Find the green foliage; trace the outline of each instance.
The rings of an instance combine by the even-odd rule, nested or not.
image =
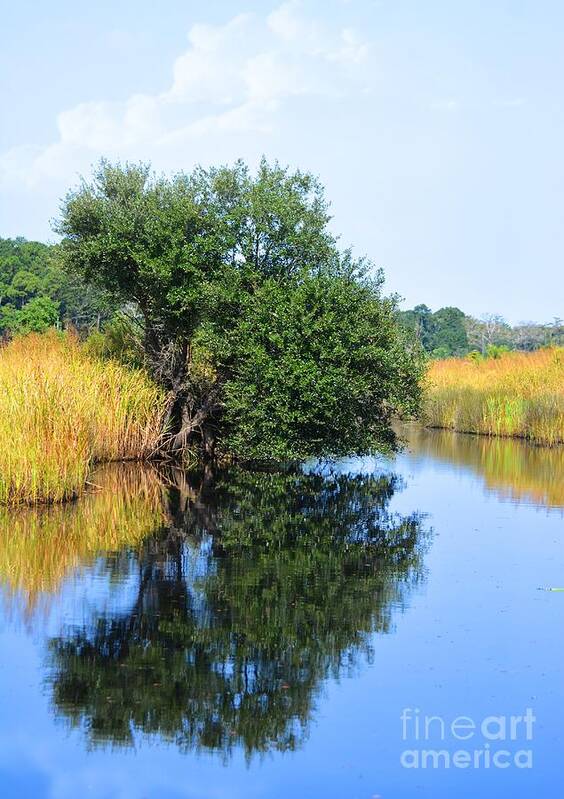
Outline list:
[[[91,184],[85,184],[67,196],[61,221],[56,229],[63,235],[63,257],[68,271],[111,293],[123,303],[134,303],[144,319],[150,339],[173,337],[190,338],[202,319],[215,318],[215,313],[230,314],[239,290],[250,290],[252,282],[270,277],[285,277],[329,262],[337,256],[333,239],[325,229],[328,219],[321,189],[310,175],[288,174],[286,170],[263,163],[255,179],[241,161],[231,169],[196,170],[190,175],[176,175],[170,179],[153,177],[147,165],[114,166],[102,161]]]
[[[464,354],[468,348],[468,340],[464,322],[466,317],[461,310],[455,307],[445,307],[440,309],[433,314],[433,320],[435,331],[433,338],[433,345],[434,349],[441,348],[448,351],[448,354],[456,356]]]
[[[431,352],[433,348],[433,337],[435,328],[431,309],[423,304],[419,304],[414,309],[398,313],[398,317],[400,322],[404,328],[412,333],[426,352]]]
[[[451,353],[448,347],[444,346],[440,346],[435,348],[430,354],[431,358],[437,360],[445,359],[446,358],[451,357]]]
[[[282,282],[270,279],[246,299],[244,311],[229,340],[228,369],[224,400],[227,447],[232,451],[247,458],[293,459],[316,455],[343,455],[354,452],[367,452],[375,447],[393,443],[390,427],[391,412],[409,415],[416,412],[419,393],[420,364],[408,351],[394,321],[393,304],[379,297],[379,282],[362,281],[356,276],[324,274],[305,276],[299,280]]]
[[[7,301],[17,308],[21,308],[26,302],[34,298],[42,292],[44,281],[37,275],[25,270],[18,270],[12,278],[10,285],[6,288],[5,295]]]
[[[486,356],[489,358],[497,359],[501,358],[503,354],[509,352],[510,348],[505,345],[501,345],[489,344],[486,350]]]
[[[206,220],[199,217],[185,178],[151,180],[149,169],[141,166],[113,167],[103,162],[96,174],[92,185],[83,184],[77,192],[68,195],[62,220],[57,229],[64,236],[62,254],[67,271],[108,292],[120,303],[135,303],[147,318],[147,324],[162,325],[166,332],[176,334],[194,327],[197,318],[199,296],[194,290],[204,276],[215,264],[206,259],[206,249],[212,245],[205,235],[212,232]]]
[[[541,324],[526,322],[511,327],[500,315],[486,314],[480,320],[464,314],[460,309],[453,307],[442,308],[434,313],[425,305],[418,305],[412,310],[398,312],[398,319],[401,326],[420,343],[424,350],[434,359],[438,359],[455,356],[460,357],[477,350],[485,356],[489,347],[503,348],[499,351],[518,350],[533,351],[546,346],[562,346],[564,342],[564,326],[561,319],[555,318],[550,324]]]
[[[69,323],[80,329],[99,324],[108,317],[109,310],[102,296],[62,271],[58,262],[58,250],[56,246],[27,241],[22,238],[12,239],[0,239],[0,334],[15,334],[33,331],[40,332],[51,326],[62,326]]]
[[[93,330],[84,341],[84,346],[87,353],[100,359],[114,359],[132,367],[139,368],[143,366],[143,352],[138,331],[129,319],[121,314],[116,314],[113,318],[106,322],[102,330]]]
[[[9,331],[13,334],[24,334],[32,332],[43,333],[51,327],[56,326],[59,320],[59,308],[57,303],[45,296],[36,296],[18,309],[10,305],[0,306],[0,327]]]
[[[503,354],[511,351],[510,348],[504,345],[495,345],[491,344],[487,346],[485,354],[477,350],[471,350],[466,357],[470,360],[479,363],[483,362],[486,358],[498,359],[502,357]]]
[[[465,315],[460,309],[453,307],[444,307],[434,313],[425,305],[418,305],[414,309],[399,313],[400,324],[413,334],[427,353],[431,354],[433,358],[442,358],[467,354],[468,349],[468,340],[465,325]]]
[[[179,450],[196,439],[210,453],[217,442],[222,451],[248,458],[302,458],[310,455],[362,452],[392,443],[391,415],[416,412],[419,400],[420,358],[416,347],[407,347],[396,326],[393,302],[380,296],[381,277],[371,283],[365,278],[369,265],[340,252],[328,228],[329,216],[322,188],[312,176],[262,162],[256,176],[243,164],[167,178],[153,176],[147,166],[100,164],[91,183],[85,183],[67,196],[58,230],[63,235],[62,252],[66,269],[93,286],[111,293],[117,302],[128,305],[135,323],[140,325],[146,363],[155,378],[170,392],[171,447]]]

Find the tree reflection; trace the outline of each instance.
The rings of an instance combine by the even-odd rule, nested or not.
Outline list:
[[[71,629],[50,642],[50,678],[56,712],[73,724],[83,726],[91,743],[131,744],[137,734],[158,735],[185,749],[215,750],[227,757],[235,747],[242,747],[247,755],[272,749],[296,749],[305,735],[323,679],[354,668],[360,655],[370,658],[372,633],[391,630],[393,610],[403,605],[406,590],[422,578],[421,559],[425,540],[418,515],[402,518],[389,512],[389,502],[397,486],[396,478],[359,475],[248,472],[232,469],[196,488],[181,475],[174,478],[167,497],[169,523],[146,539],[140,551],[130,552],[121,569],[130,576],[133,558],[136,574],[135,599],[127,611],[101,614],[84,627]],[[120,559],[108,559],[108,568],[119,569]]]

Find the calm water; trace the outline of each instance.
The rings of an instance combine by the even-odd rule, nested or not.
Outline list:
[[[100,490],[70,506],[0,515],[0,797],[86,797],[303,797],[385,799],[416,797],[550,797],[559,795],[564,741],[562,640],[564,593],[537,589],[564,586],[564,454],[517,443],[411,429],[408,449],[393,460],[363,459],[283,474],[250,474],[234,469],[212,481],[130,468],[103,469],[93,477]],[[515,720],[512,738],[510,717],[526,715],[530,722]]]

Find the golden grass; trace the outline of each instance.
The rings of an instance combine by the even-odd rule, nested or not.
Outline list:
[[[541,444],[554,445],[564,442],[564,348],[553,348],[530,353],[507,353],[496,359],[488,359],[476,362],[466,359],[452,358],[433,362],[429,370],[423,419],[429,426],[488,435],[521,437]]]
[[[9,596],[20,595],[28,612],[33,610],[40,597],[54,593],[66,576],[90,563],[98,553],[119,551],[125,547],[134,547],[166,521],[161,482],[153,470],[136,465],[114,464],[105,467],[94,474],[93,478],[99,486],[98,490],[88,492],[76,502],[13,508],[0,508],[0,584],[6,588]]]
[[[126,368],[118,363],[101,361],[89,356],[75,338],[52,333],[43,335],[34,334],[15,340],[0,350],[0,504],[15,505],[24,502],[32,503],[64,500],[77,496],[83,489],[93,462],[123,459],[140,459],[148,456],[154,448],[161,432],[164,401],[162,393],[143,372]]]

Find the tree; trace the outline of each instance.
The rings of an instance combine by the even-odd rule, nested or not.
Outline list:
[[[413,333],[425,351],[436,358],[465,355],[469,349],[465,323],[466,317],[462,311],[455,307],[444,307],[433,313],[428,306],[421,304],[411,310],[400,312],[399,316],[400,324]]]
[[[230,374],[225,384],[225,435],[230,450],[244,457],[254,459],[337,455],[370,450],[376,438],[381,443],[393,444],[390,424],[392,412],[415,413],[418,373],[411,368],[413,360],[397,332],[393,317],[393,303],[379,299],[374,282],[360,282],[357,278],[335,280],[331,275],[307,275],[295,286],[284,281],[270,279],[245,299],[244,311],[227,340],[225,361]]]
[[[433,348],[434,325],[432,312],[430,308],[424,304],[419,304],[411,310],[405,311],[400,313],[401,324],[413,333],[416,339],[421,345],[426,352],[431,352]]]
[[[547,330],[546,326],[531,322],[523,322],[513,328],[511,332],[511,343],[517,349],[528,351],[533,351],[547,343]]]
[[[564,320],[558,317],[554,317],[552,322],[545,326],[548,330],[548,343],[552,346],[564,346]]]
[[[41,293],[42,285],[42,280],[37,274],[24,270],[18,270],[13,277],[10,284],[5,291],[5,297],[8,302],[14,305],[17,309],[21,309],[26,302],[34,298]]]
[[[308,455],[366,451],[393,442],[390,416],[417,410],[422,366],[416,350],[407,347],[394,319],[394,302],[381,296],[381,275],[369,280],[369,265],[340,252],[328,227],[328,208],[321,185],[310,175],[263,163],[254,177],[241,161],[232,168],[197,169],[191,174],[155,178],[148,166],[100,164],[92,179],[67,196],[57,230],[63,235],[62,248],[65,268],[90,284],[112,294],[141,332],[147,368],[169,393],[169,448],[175,452],[197,445],[211,458],[217,446],[245,457],[300,458]]]
[[[449,356],[458,356],[466,354],[468,350],[468,339],[464,323],[465,317],[464,313],[458,308],[454,307],[443,307],[433,314],[434,335],[432,340],[433,346],[433,351],[440,349]]]
[[[414,309],[398,312],[398,323],[415,338],[432,358],[460,357],[478,351],[485,357],[492,346],[496,352],[503,348],[532,351],[544,346],[560,346],[564,341],[564,327],[561,319],[555,318],[552,323],[542,324],[531,322],[523,322],[512,327],[500,315],[488,314],[479,319],[466,315],[457,307],[444,307],[433,313],[427,305],[418,305]]]
[[[473,346],[478,348],[484,356],[487,352],[488,346],[493,345],[499,346],[508,344],[511,329],[505,320],[500,315],[492,314],[486,314],[479,320],[470,317],[466,317],[466,328],[469,343]]]
[[[523,322],[511,329],[510,336],[511,343],[515,348],[528,351],[532,351],[544,346],[561,346],[564,342],[564,326],[561,319],[555,317],[552,323],[544,324],[540,324],[533,322]]]
[[[56,246],[21,239],[0,239],[0,334],[16,334],[32,330],[40,332],[45,328],[43,323],[33,321],[38,314],[50,324],[64,325],[69,323],[80,330],[97,327],[113,313],[103,296],[79,280],[64,273],[58,263]],[[22,316],[21,312],[34,299],[42,302],[30,306]]]
[[[19,310],[10,305],[3,306],[0,310],[0,326],[14,334],[24,334],[32,332],[42,333],[57,324],[59,317],[58,305],[49,298],[44,296],[39,296],[30,300]]]

